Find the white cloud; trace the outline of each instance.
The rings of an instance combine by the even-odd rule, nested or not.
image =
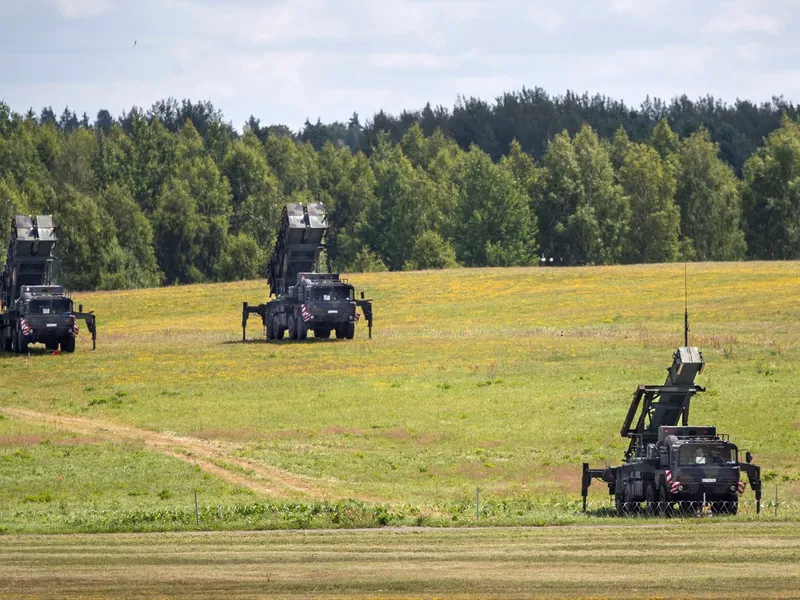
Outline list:
[[[775,35],[784,31],[784,23],[783,19],[759,9],[758,3],[748,2],[734,2],[723,5],[724,9],[710,18],[704,29],[708,33],[738,34],[743,33],[759,33]]]
[[[67,18],[80,18],[97,16],[107,11],[111,8],[112,4],[111,0],[52,0],[62,15]]]
[[[661,11],[666,0],[610,0],[609,6],[612,13],[618,15],[630,15],[638,17],[645,17],[653,15]]]

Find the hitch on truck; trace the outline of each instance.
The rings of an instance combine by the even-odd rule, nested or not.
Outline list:
[[[622,465],[594,469],[584,462],[581,487],[584,511],[586,510],[588,490],[594,478],[607,484],[609,495],[614,496],[616,512],[620,516],[640,512],[643,507],[648,514],[665,516],[681,512],[696,512],[707,508],[716,513],[737,514],[739,497],[747,487],[740,477],[745,472],[756,497],[756,512],[760,512],[761,488],[760,467],[751,464],[751,455],[747,451],[745,463],[739,461],[739,449],[724,435],[718,435],[714,426],[690,426],[688,422],[691,398],[706,389],[694,383],[695,377],[702,372],[704,364],[702,355],[696,347],[683,346],[676,351],[665,384],[660,386],[639,385],[635,392],[620,433],[622,437],[630,439],[629,446],[624,455]]]

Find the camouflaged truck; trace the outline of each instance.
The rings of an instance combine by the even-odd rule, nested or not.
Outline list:
[[[267,340],[282,340],[286,334],[293,340],[305,340],[311,331],[315,338],[329,338],[333,332],[337,339],[353,339],[357,323],[361,316],[358,309],[362,309],[371,339],[373,320],[371,299],[365,299],[362,291],[360,298],[356,298],[354,287],[336,273],[321,273],[319,266],[320,256],[328,227],[325,207],[319,203],[288,203],[283,210],[281,224],[268,266],[268,282],[273,300],[254,306],[243,303],[242,316],[242,340],[246,341],[246,326],[250,314],[260,314]]]
[[[57,239],[55,226],[51,215],[28,216],[19,214],[13,218],[11,237],[6,261],[0,282],[0,350],[23,354],[28,352],[29,345],[41,343],[50,351],[74,352],[79,331],[78,320],[85,320],[95,349],[96,345],[96,321],[93,313],[83,313],[82,305],[77,312],[73,310],[73,302],[62,286],[52,284],[52,270]]]
[[[582,492],[584,511],[589,487],[594,478],[607,484],[609,493],[614,497],[616,512],[621,516],[637,513],[643,510],[652,515],[699,513],[705,510],[720,514],[737,514],[739,497],[747,486],[741,477],[745,472],[756,495],[756,511],[760,511],[761,488],[760,467],[751,464],[751,454],[747,451],[745,463],[739,461],[739,448],[723,434],[718,434],[714,426],[692,426],[688,425],[690,401],[695,394],[706,390],[695,383],[695,377],[703,371],[704,361],[699,348],[686,346],[676,349],[664,386],[639,385],[635,392],[620,434],[630,440],[622,465],[593,469],[583,463]]]

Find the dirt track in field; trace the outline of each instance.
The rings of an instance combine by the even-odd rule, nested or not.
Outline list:
[[[222,443],[161,432],[156,432],[92,418],[44,413],[28,409],[9,407],[0,407],[0,413],[64,430],[108,440],[140,443],[146,448],[197,466],[204,471],[229,483],[249,489],[266,497],[278,499],[296,497],[315,499],[328,499],[337,497],[335,486],[329,482],[288,472],[278,468],[257,463],[234,455],[231,448]]]

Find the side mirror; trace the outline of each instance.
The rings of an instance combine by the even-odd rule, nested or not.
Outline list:
[[[746,451],[745,459],[748,464],[752,462],[752,455],[750,451]]]

